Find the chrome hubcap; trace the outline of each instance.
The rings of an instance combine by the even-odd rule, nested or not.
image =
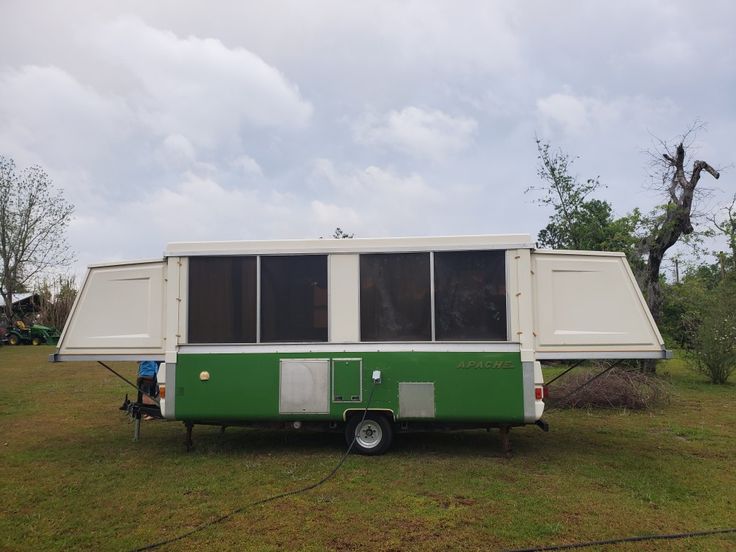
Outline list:
[[[364,420],[358,427],[356,430],[356,442],[365,449],[375,448],[382,440],[382,430],[379,424],[372,420]]]

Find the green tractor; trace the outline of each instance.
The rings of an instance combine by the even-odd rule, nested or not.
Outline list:
[[[35,324],[31,325],[30,328],[23,322],[19,320],[12,326],[7,329],[5,339],[9,345],[29,344],[36,345],[46,344],[51,345],[56,345],[60,336],[59,332],[56,328]]]

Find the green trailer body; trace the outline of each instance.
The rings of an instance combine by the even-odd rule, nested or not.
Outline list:
[[[501,423],[519,425],[524,424],[524,405],[522,367],[519,353],[393,352],[364,352],[330,356],[318,353],[262,354],[180,354],[176,367],[175,418],[182,420],[221,422],[282,420],[287,421],[345,421],[348,414],[365,409],[372,384],[372,375],[375,370],[381,371],[381,382],[376,388],[371,399],[371,409],[389,412],[394,420],[429,420],[447,422]],[[289,389],[280,381],[284,361],[315,360],[325,367],[329,384],[319,389]],[[426,408],[402,413],[400,395],[406,393],[401,384],[416,384],[424,387]],[[280,399],[289,391],[306,395],[315,394],[313,406],[292,411]],[[207,380],[200,379],[202,372],[207,372]]]

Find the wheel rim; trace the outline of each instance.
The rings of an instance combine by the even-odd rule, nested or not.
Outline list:
[[[356,441],[363,449],[371,449],[377,447],[382,440],[382,430],[380,424],[373,420],[365,420],[356,428]]]

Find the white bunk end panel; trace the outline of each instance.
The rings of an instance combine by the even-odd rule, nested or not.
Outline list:
[[[657,356],[665,356],[664,343],[623,254],[589,252],[535,251],[532,256],[535,326],[535,347],[538,358],[593,358],[607,355],[631,358],[650,358],[653,353]]]
[[[143,359],[154,359],[164,353],[164,334],[165,262],[160,261],[129,263],[91,267],[60,339],[57,356],[62,360],[66,357],[81,355],[92,359],[118,355]]]

